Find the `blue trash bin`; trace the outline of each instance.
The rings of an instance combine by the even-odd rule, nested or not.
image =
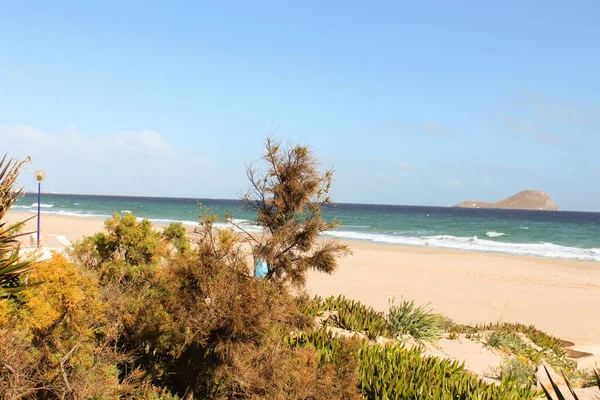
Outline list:
[[[254,261],[255,262],[254,269],[254,277],[259,278],[263,278],[267,275],[268,271],[268,266],[266,260],[263,259],[255,256]]]

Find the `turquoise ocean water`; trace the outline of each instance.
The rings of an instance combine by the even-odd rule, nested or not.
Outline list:
[[[327,235],[336,238],[387,244],[408,245],[546,257],[600,262],[600,213],[531,211],[486,209],[467,209],[434,207],[349,204],[339,204],[324,210],[324,218],[338,220],[343,224]],[[71,216],[107,218],[114,212],[122,213],[129,211],[139,217],[147,218],[156,223],[179,221],[187,225],[196,225],[198,218],[198,201],[220,217],[227,212],[251,230],[260,231],[252,222],[255,217],[253,213],[244,209],[238,200],[132,197],[53,194],[42,194],[41,212]],[[13,211],[37,212],[37,195],[26,194],[13,207]]]

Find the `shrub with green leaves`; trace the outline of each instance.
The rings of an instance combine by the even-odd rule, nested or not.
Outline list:
[[[502,364],[491,371],[491,377],[492,377],[508,384],[511,382],[518,385],[531,385],[534,381],[537,366],[528,358],[524,356],[510,356],[502,361]]]
[[[523,354],[526,350],[527,345],[523,341],[520,337],[516,336],[513,332],[508,331],[504,331],[498,330],[490,333],[487,337],[485,344],[486,347],[500,350],[505,352],[509,352],[515,354]]]
[[[106,220],[104,224],[106,231],[97,233],[78,242],[74,246],[72,254],[75,260],[100,273],[101,281],[113,280],[138,281],[142,276],[152,272],[160,260],[160,233],[154,230],[150,221],[146,218],[139,222],[133,214],[127,212],[120,216],[115,212],[112,218]]]
[[[432,312],[421,306],[416,306],[412,300],[408,301],[404,300],[398,306],[391,302],[388,314],[388,322],[389,328],[392,334],[397,337],[404,335],[409,335],[419,341],[426,341],[430,342],[439,339],[442,331],[441,327],[444,320],[441,316]]]
[[[185,252],[190,250],[190,241],[186,233],[186,229],[181,222],[173,222],[165,228],[162,233],[162,237],[170,243],[181,253]]]
[[[527,326],[520,324],[503,323],[505,324],[494,324],[484,325],[479,328],[484,329],[494,328],[492,332],[487,334],[487,338],[485,342],[486,347],[495,348],[507,353],[517,356],[526,358],[535,365],[539,365],[543,360],[553,367],[562,371],[571,378],[577,378],[576,364],[564,358],[565,350],[560,339],[555,338],[543,332],[532,326]],[[536,346],[532,346],[523,339],[523,335],[532,342]]]

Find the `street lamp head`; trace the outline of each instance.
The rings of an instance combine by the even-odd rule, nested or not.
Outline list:
[[[45,179],[46,175],[44,171],[42,170],[36,170],[34,173],[34,177],[38,183],[40,183]]]

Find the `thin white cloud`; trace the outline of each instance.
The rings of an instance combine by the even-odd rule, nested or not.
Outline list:
[[[449,131],[437,123],[432,121],[423,121],[414,123],[413,128],[424,133],[435,135],[448,135]]]
[[[406,133],[416,133],[435,136],[445,136],[450,135],[450,131],[436,122],[429,120],[419,121],[408,123],[394,120],[385,122],[385,128]]]
[[[450,186],[459,186],[463,183],[461,179],[454,177],[447,177],[446,179],[445,177],[445,182]]]
[[[523,101],[530,104],[536,117],[552,123],[563,124],[576,127],[583,131],[596,130],[600,127],[600,107],[594,104],[578,103],[570,101],[553,96],[525,91],[521,95]]]
[[[382,172],[376,172],[375,175],[376,180],[387,181],[391,178],[388,175]]]
[[[117,155],[125,155],[129,158],[167,156],[172,155],[174,151],[167,141],[157,132],[149,130],[94,136],[82,134],[76,128],[70,128],[53,133],[45,132],[27,125],[17,125],[13,126],[0,126],[0,139],[5,143],[10,143],[10,147],[15,148],[20,152],[30,154],[35,157],[44,154],[67,155],[73,158],[106,157]]]
[[[396,164],[397,171],[398,170],[404,172],[406,172],[410,171],[414,169],[414,167],[411,163],[407,162],[400,162]]]
[[[553,146],[562,150],[597,134],[600,129],[600,107],[592,104],[578,103],[548,95],[524,91],[509,97],[504,103],[497,105],[491,118],[495,125],[499,128],[501,135],[516,138],[526,138],[534,143]]]
[[[182,187],[192,187],[208,178],[206,172],[203,176],[197,171],[206,171],[210,164],[190,149],[183,151],[174,149],[159,132],[148,130],[130,131],[96,136],[83,133],[74,128],[65,129],[55,132],[46,132],[27,125],[0,126],[0,141],[3,145],[1,151],[8,153],[12,157],[22,157],[30,155],[33,161],[32,168],[44,168],[48,174],[47,184],[58,191],[117,194],[167,194],[172,191],[182,191]],[[31,185],[29,174],[24,174],[23,183]]]
[[[553,132],[544,130],[543,127],[535,123],[517,120],[506,120],[506,126],[514,132],[528,136],[536,143],[555,145],[562,145],[566,140],[561,136]]]

